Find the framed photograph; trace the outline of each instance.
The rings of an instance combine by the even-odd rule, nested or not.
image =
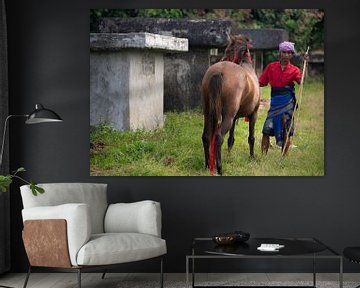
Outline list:
[[[90,176],[320,176],[324,176],[324,71],[325,13],[323,9],[93,9],[90,12]]]

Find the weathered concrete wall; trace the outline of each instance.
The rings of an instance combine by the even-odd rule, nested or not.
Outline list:
[[[322,50],[316,50],[314,51],[310,51],[310,57],[308,65],[308,71],[309,75],[324,75],[324,56],[325,58],[324,51]]]
[[[220,47],[227,44],[227,33],[230,33],[232,29],[232,21],[227,19],[210,20],[202,19],[195,20],[185,19],[144,18],[139,17],[135,18],[130,18],[110,17],[100,19],[98,29],[100,33],[119,33],[146,32],[188,39],[190,46],[207,47]]]
[[[91,53],[90,60],[90,125],[95,126],[101,123],[108,123],[115,128],[121,131],[130,129],[134,130],[139,129],[151,129],[163,126],[163,85],[164,65],[162,53],[154,53],[135,51],[130,50],[121,53],[115,52],[111,52]]]
[[[163,51],[187,51],[188,47],[187,39],[183,39],[167,36],[144,33],[116,34],[118,33],[106,34],[90,34],[90,125],[95,126],[104,122],[108,123],[118,130],[153,129],[163,126],[164,68]]]
[[[193,48],[190,53],[175,54],[171,53],[166,54],[165,60],[164,103],[164,111],[187,111],[199,107],[201,100],[201,93],[200,88],[203,75],[208,68],[210,59],[209,56],[209,49],[199,49]]]
[[[288,32],[283,29],[238,29],[233,33],[239,34],[243,34],[251,39],[252,49],[256,50],[277,49],[279,44],[280,43],[288,40]]]
[[[130,121],[129,126],[131,130],[142,129],[150,129],[163,127],[164,121],[163,117],[164,69],[163,55],[160,53],[152,53],[147,51],[143,52],[134,51],[132,52],[128,52],[128,58],[130,63],[129,76],[129,107],[130,113],[129,117]]]
[[[170,36],[153,34],[144,32],[132,33],[121,33],[92,33],[90,36],[90,41],[91,51],[119,51],[126,48],[136,49],[134,48],[168,51],[177,51],[181,52],[188,51],[188,40],[183,38],[179,38]]]
[[[90,125],[94,126],[105,122],[110,124],[118,130],[124,130],[129,128],[129,105],[128,96],[130,87],[129,86],[129,76],[130,62],[127,53],[122,53],[103,51],[96,53],[90,53]]]

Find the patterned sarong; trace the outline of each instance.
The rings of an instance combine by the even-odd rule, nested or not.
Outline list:
[[[292,115],[294,110],[295,98],[294,87],[288,86],[278,88],[272,87],[271,92],[271,99],[270,108],[265,122],[262,131],[263,133],[271,136],[275,136],[277,145],[282,147],[284,137],[284,133],[282,123],[284,120],[286,124],[286,130],[288,131],[290,127]],[[294,120],[292,125],[289,136],[293,135],[294,128]]]

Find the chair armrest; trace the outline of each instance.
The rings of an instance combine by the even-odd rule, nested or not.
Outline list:
[[[22,235],[24,245],[29,262],[31,266],[52,267],[57,267],[68,268],[72,267],[69,254],[67,235],[67,224],[65,219],[42,219],[40,220],[25,220]],[[40,235],[40,241],[36,241]]]
[[[30,220],[59,219],[66,219],[68,247],[71,263],[71,264],[75,266],[77,265],[76,258],[78,252],[81,247],[89,240],[91,233],[91,224],[90,217],[89,208],[87,204],[79,203],[73,203],[69,204],[65,204],[56,206],[47,206],[28,208],[22,210],[23,221]],[[34,241],[38,241],[42,238],[38,235]]]
[[[156,236],[161,238],[161,210],[160,203],[154,201],[148,200],[138,202],[130,203],[126,203],[110,204],[106,213],[105,218],[104,227],[106,233],[119,233],[123,232],[132,233],[130,232],[148,234]]]

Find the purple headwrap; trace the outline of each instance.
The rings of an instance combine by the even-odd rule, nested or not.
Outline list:
[[[279,44],[279,51],[282,52],[286,51],[290,51],[294,53],[295,53],[295,49],[294,44],[296,43],[285,41]]]

